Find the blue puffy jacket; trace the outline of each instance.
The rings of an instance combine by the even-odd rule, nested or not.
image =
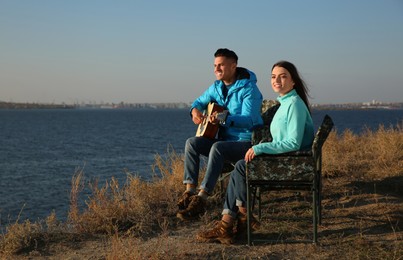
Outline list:
[[[237,80],[229,89],[227,96],[224,99],[223,90],[225,87],[224,83],[220,80],[216,80],[202,95],[193,102],[191,109],[196,108],[200,111],[205,110],[209,102],[215,102],[230,112],[225,123],[220,127],[219,138],[223,140],[233,141],[244,140],[251,140],[251,135],[254,128],[255,127],[263,124],[260,111],[262,102],[262,95],[256,84],[257,81],[256,76],[253,72],[239,66],[237,69]]]

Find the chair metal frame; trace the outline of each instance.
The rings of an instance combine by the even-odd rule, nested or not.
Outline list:
[[[322,164],[322,147],[334,125],[330,116],[326,115],[315,136],[311,151],[300,151],[274,155],[270,155],[266,154],[255,157],[251,162],[247,163],[246,179],[247,197],[247,237],[248,245],[252,245],[253,241],[268,242],[279,242],[278,240],[252,239],[251,223],[250,222],[254,205],[254,200],[258,201],[259,219],[260,217],[261,197],[262,187],[264,191],[277,190],[306,190],[312,192],[312,209],[313,237],[312,242],[316,244],[318,240],[318,224],[321,224],[322,211],[321,207],[321,196],[322,182],[321,178]],[[270,135],[265,128],[266,133],[254,134],[261,139],[270,140],[270,138],[264,135]],[[306,241],[297,241],[300,242],[308,242]],[[275,116],[273,112],[271,116]],[[254,140],[255,144],[258,141]]]

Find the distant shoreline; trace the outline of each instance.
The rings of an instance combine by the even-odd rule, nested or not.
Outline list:
[[[190,109],[190,103],[123,103],[123,102],[116,104],[73,104],[75,105],[67,104],[63,104],[29,103],[0,102],[0,110],[3,109]],[[397,102],[393,103],[380,103],[376,104],[360,103],[336,104],[315,104],[311,106],[312,110],[371,110],[375,109],[382,110],[394,110],[403,109],[403,102]]]
[[[0,109],[72,109],[77,108],[73,105],[59,104],[51,104],[31,103],[24,103],[4,102],[0,102]]]

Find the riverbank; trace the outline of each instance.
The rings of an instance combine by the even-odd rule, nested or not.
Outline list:
[[[189,258],[196,259],[305,259],[403,259],[403,129],[399,127],[391,129],[381,128],[374,132],[368,131],[358,136],[349,131],[339,134],[332,132],[324,146],[323,153],[323,221],[319,229],[319,246],[308,243],[285,244],[281,243],[269,244],[258,244],[248,248],[244,239],[231,246],[196,242],[195,236],[202,229],[207,228],[213,220],[219,219],[222,206],[219,196],[210,197],[208,211],[200,220],[190,223],[184,223],[176,219],[176,200],[184,190],[181,182],[183,171],[183,164],[181,156],[172,150],[168,159],[156,157],[155,166],[165,175],[160,179],[156,179],[152,182],[144,182],[133,176],[128,176],[126,183],[119,183],[113,178],[106,184],[92,184],[92,194],[87,200],[87,207],[80,211],[77,205],[77,200],[83,187],[88,184],[85,179],[85,173],[79,170],[72,180],[71,205],[68,220],[64,223],[57,220],[56,214],[50,214],[47,219],[36,222],[15,223],[8,226],[8,232],[0,237],[0,248],[1,256],[6,259],[181,259]],[[278,215],[309,215],[310,194],[298,193],[270,193],[270,201],[265,193],[262,227],[257,236],[266,235],[280,239],[285,236],[295,238],[311,235],[310,220],[299,222],[287,220],[269,219]]]

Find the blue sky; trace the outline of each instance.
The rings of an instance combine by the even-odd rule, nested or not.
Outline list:
[[[138,102],[190,102],[200,95],[215,79],[213,72],[214,53],[217,48],[225,47],[234,50],[239,56],[238,65],[250,69],[257,74],[259,87],[265,98],[276,98],[270,87],[270,68],[274,62],[283,59],[293,62],[297,67],[310,88],[313,103],[344,103],[377,100],[385,102],[403,102],[403,0],[344,0],[334,1],[316,0],[261,1],[215,0],[191,1],[181,0],[160,1],[50,0],[0,0],[0,100],[19,102]]]

